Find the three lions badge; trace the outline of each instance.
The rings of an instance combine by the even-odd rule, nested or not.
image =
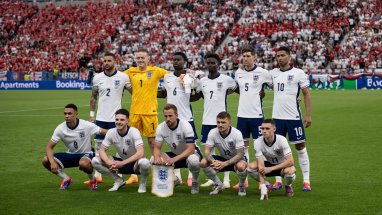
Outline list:
[[[172,166],[157,165],[153,165],[152,168],[153,172],[152,177],[152,193],[159,197],[168,197],[173,195],[174,183],[174,167]]]

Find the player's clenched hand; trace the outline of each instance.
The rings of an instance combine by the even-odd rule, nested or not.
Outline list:
[[[56,162],[52,162],[51,165],[50,169],[51,167],[51,172],[54,173],[58,173],[59,167],[57,163]]]
[[[124,165],[121,161],[115,161],[114,164],[113,164],[116,169],[122,168]]]
[[[165,165],[171,166],[169,165],[174,165],[175,161],[176,160],[172,158],[168,158],[167,160],[166,158]]]
[[[112,171],[116,172],[116,171],[119,169],[115,167],[115,162],[113,161],[114,162],[109,162],[106,164],[108,168]]]
[[[273,171],[272,170],[272,169],[268,167],[264,167],[263,172],[264,173],[260,173],[264,175],[265,175]]]
[[[305,116],[304,123],[304,127],[306,128],[310,127],[311,123],[312,119],[311,121],[311,116]]]
[[[164,161],[162,157],[158,157],[154,158],[154,164],[159,165],[164,165],[165,162]]]
[[[226,164],[224,162],[216,160],[215,159],[211,165],[211,167],[212,167],[217,170],[220,170],[224,168],[225,166],[226,168]]]

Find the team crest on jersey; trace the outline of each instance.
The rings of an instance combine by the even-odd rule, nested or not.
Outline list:
[[[167,180],[168,176],[168,172],[166,168],[160,168],[159,171],[159,175],[158,173],[159,180],[164,182],[165,181]]]
[[[179,134],[177,134],[177,140],[181,140],[181,135]]]
[[[228,142],[229,147],[231,148],[235,148],[235,145],[233,141],[229,141],[231,142]]]
[[[80,138],[84,138],[85,137],[85,133],[86,132],[83,131],[79,132],[79,136]]]
[[[253,75],[253,82],[257,82],[259,79],[259,75]]]
[[[276,149],[275,152],[277,155],[281,156],[282,155],[282,151],[280,149]]]
[[[126,139],[125,142],[128,146],[129,145],[131,144],[131,140],[130,139]]]
[[[294,77],[294,75],[288,75],[288,80],[287,78],[288,82],[289,82],[293,81]]]
[[[118,87],[120,84],[120,80],[115,80],[114,83],[115,87]]]
[[[217,87],[219,91],[220,88],[221,90],[223,86],[223,82],[217,82]]]
[[[148,79],[150,79],[152,76],[153,72],[152,71],[148,71],[147,74]]]

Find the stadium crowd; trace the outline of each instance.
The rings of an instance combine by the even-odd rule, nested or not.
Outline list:
[[[0,70],[22,72],[62,70],[69,71],[78,71],[81,67],[78,62],[84,57],[91,59],[97,70],[101,69],[100,57],[106,50],[117,53],[117,61],[124,70],[133,64],[132,54],[142,45],[152,53],[152,59],[155,64],[167,69],[171,69],[171,52],[184,51],[188,57],[190,66],[195,69],[203,67],[202,60],[205,53],[217,51],[223,58],[222,69],[231,70],[240,62],[239,51],[245,44],[250,44],[255,48],[258,55],[258,65],[270,70],[276,65],[275,52],[279,46],[286,45],[292,47],[292,56],[296,65],[306,70],[327,69],[341,69],[378,68],[382,67],[381,46],[381,1],[340,0],[330,1],[299,0],[289,1],[246,1],[234,0],[205,2],[194,0],[189,0],[182,4],[177,4],[164,0],[138,1],[128,0],[117,3],[101,2],[88,2],[83,5],[58,6],[50,4],[39,8],[32,4],[7,0],[1,2],[0,29],[1,34],[0,41]]]
[[[298,3],[290,1],[259,1],[249,6],[242,17],[239,23],[235,25],[230,35],[230,39],[221,52],[226,58],[228,70],[238,57],[237,52],[245,45],[250,44],[255,47],[258,54],[258,64],[267,69],[272,69],[275,65],[275,51],[279,45],[289,45],[294,52],[295,65],[311,69],[324,69],[327,65],[329,61],[333,60],[333,49],[339,45],[344,36],[355,24],[355,18],[354,9],[357,5],[356,1],[352,1],[349,6],[342,0],[335,1],[306,1]]]

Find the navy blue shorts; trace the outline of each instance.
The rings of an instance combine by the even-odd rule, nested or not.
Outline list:
[[[174,169],[184,168],[188,168],[187,163],[187,158],[186,158],[182,160],[180,160],[174,163]],[[201,153],[199,148],[197,147],[195,147],[196,152],[199,156],[200,160],[199,158],[199,162],[203,157]],[[166,153],[168,157],[172,158],[178,155],[174,154],[176,153],[170,152],[165,152],[165,155]]]
[[[100,127],[100,128],[107,129],[115,128],[115,122],[108,122],[100,121],[96,120],[96,125]],[[94,138],[96,142],[102,142],[104,140],[104,136],[100,135],[94,135],[96,136]]]
[[[262,123],[264,119],[262,118],[246,118],[238,117],[237,125],[237,129],[241,131],[244,140],[249,140],[251,133],[252,135],[253,140],[254,140],[261,136],[261,132],[260,128]]]
[[[94,153],[81,153],[75,154],[63,152],[59,153],[55,153],[54,155],[55,159],[59,164],[61,167],[62,168],[66,168],[77,167],[79,166],[79,162],[81,158],[87,158],[91,161],[94,156]]]
[[[288,138],[291,144],[297,144],[305,142],[306,138],[303,124],[301,120],[288,120],[274,119],[276,126],[276,133],[285,137],[288,133]]]
[[[280,170],[275,170],[265,175],[267,177],[278,176],[282,176],[282,173],[283,169],[278,169]],[[272,164],[267,161],[264,161],[264,166],[267,167],[271,167],[276,165],[277,164]]]
[[[235,168],[235,164],[233,164],[228,166],[227,166],[221,170],[218,171],[220,172],[231,171],[236,172]],[[223,161],[227,161],[228,160],[218,155],[212,155],[212,157],[216,160],[225,162]],[[248,163],[248,158],[244,155],[243,159],[242,160],[247,163]]]
[[[194,140],[197,140],[198,138],[195,126],[194,121],[188,121],[191,125],[193,129],[194,133]]]
[[[205,144],[208,137],[208,135],[210,131],[211,130],[217,127],[217,125],[202,125],[201,134],[201,144],[203,145]]]
[[[134,167],[137,161],[130,163],[125,165],[121,168],[118,169],[118,173],[123,174],[140,174],[138,171],[138,173],[134,171]],[[113,156],[113,159],[117,161],[124,161],[121,158]]]

